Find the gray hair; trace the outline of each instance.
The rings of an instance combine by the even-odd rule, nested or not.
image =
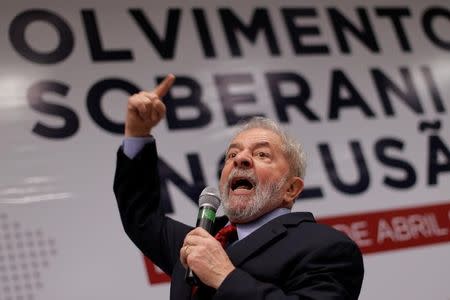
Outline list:
[[[269,130],[273,132],[279,136],[282,142],[281,148],[290,166],[290,171],[293,176],[297,176],[303,179],[305,175],[306,169],[306,154],[304,153],[303,146],[292,137],[285,132],[276,122],[268,118],[257,116],[238,124],[240,125],[234,137],[247,130],[255,128],[260,128]]]

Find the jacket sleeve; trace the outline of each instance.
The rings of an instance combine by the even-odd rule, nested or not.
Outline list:
[[[155,142],[151,141],[139,152],[135,158],[129,159],[123,152],[122,146],[118,151],[115,176],[114,181],[114,190],[122,223],[125,231],[130,238],[142,252],[146,256],[159,266],[167,274],[171,275],[175,264],[179,261],[179,251],[181,247],[185,236],[193,228],[165,216],[160,204],[160,183],[157,165],[158,161]]]
[[[358,299],[364,273],[362,257],[360,250],[352,241],[344,240],[336,243],[331,243],[320,249],[316,249],[303,259],[304,263],[293,264],[286,285],[290,286],[289,290],[283,289],[271,283],[262,281],[253,277],[242,269],[237,268],[229,274],[217,291],[214,298],[216,300],[235,299],[250,299],[259,300],[266,299],[281,300],[285,299],[332,300],[354,300]]]

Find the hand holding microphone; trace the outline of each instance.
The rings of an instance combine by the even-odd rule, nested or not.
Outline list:
[[[183,265],[187,268],[186,275],[186,281],[192,285],[199,285],[198,280],[209,286],[217,289],[229,273],[235,269],[229,258],[219,242],[210,234],[215,217],[216,211],[220,204],[219,194],[216,188],[207,187],[202,192],[199,199],[199,212],[197,220],[197,228],[188,233],[184,241],[183,246],[180,251],[180,259]]]

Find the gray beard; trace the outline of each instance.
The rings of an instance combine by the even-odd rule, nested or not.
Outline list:
[[[269,206],[270,202],[275,200],[281,196],[280,192],[287,179],[287,175],[280,180],[273,182],[269,182],[265,184],[259,184],[255,175],[252,171],[239,169],[234,169],[230,174],[228,179],[224,185],[220,189],[222,204],[225,215],[234,220],[234,221],[245,220],[259,215],[263,209]],[[252,181],[256,183],[255,187],[255,194],[252,196],[234,196],[233,202],[246,202],[246,206],[234,208],[230,207],[229,190],[229,184],[234,176],[244,176],[251,179]]]

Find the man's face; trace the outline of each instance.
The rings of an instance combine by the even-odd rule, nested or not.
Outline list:
[[[227,152],[225,164],[221,174],[220,185],[220,189],[224,210],[232,222],[239,223],[243,223],[251,221],[268,212],[276,208],[286,206],[284,194],[289,171],[289,165],[281,149],[281,139],[277,134],[269,130],[260,128],[252,128],[241,133],[231,142]]]

